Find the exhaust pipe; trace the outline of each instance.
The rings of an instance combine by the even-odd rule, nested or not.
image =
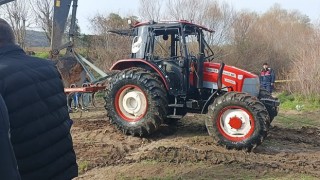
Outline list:
[[[221,62],[220,65],[220,67],[218,73],[218,78],[217,82],[218,90],[221,90],[222,88],[222,77],[225,64],[226,63]]]

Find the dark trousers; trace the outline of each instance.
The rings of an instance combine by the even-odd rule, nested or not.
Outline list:
[[[261,88],[265,89],[269,92],[272,93],[273,89],[272,85],[270,84],[272,83],[263,83],[262,85],[261,83]]]

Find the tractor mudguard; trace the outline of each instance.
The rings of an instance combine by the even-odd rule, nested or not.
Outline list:
[[[122,70],[134,67],[139,67],[150,71],[156,73],[160,76],[162,82],[165,86],[168,91],[169,89],[169,85],[165,75],[164,74],[157,66],[151,62],[147,61],[143,59],[123,59],[125,60],[120,60],[113,64],[110,70]]]

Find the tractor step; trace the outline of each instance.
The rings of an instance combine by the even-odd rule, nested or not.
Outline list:
[[[168,107],[182,108],[184,107],[184,104],[169,104]]]
[[[186,107],[192,109],[196,109],[201,108],[199,106],[199,102],[196,100],[191,100],[186,102]]]
[[[167,118],[178,119],[180,119],[184,116],[180,115],[168,115]]]

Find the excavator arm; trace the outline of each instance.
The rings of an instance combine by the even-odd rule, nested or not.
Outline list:
[[[76,35],[76,16],[78,4],[78,0],[54,0],[54,11],[52,29],[53,27],[52,36],[51,47],[52,59],[58,59],[59,53],[61,49],[67,49],[66,56],[72,56],[81,66],[89,77],[91,83],[92,82],[97,80],[92,73],[88,68],[92,68],[96,72],[103,77],[108,75],[94,65],[79,54],[75,52],[73,48],[74,44],[74,38]],[[69,13],[71,6],[72,8],[69,31],[68,37],[69,37],[68,43],[62,44],[62,39],[65,33],[66,25],[68,19]]]
[[[60,50],[66,48],[68,48],[72,47],[73,43],[73,39],[75,35],[76,11],[77,13],[78,0],[54,0],[54,11],[52,28],[52,34],[51,49],[53,57],[58,55]],[[66,44],[62,44],[62,39],[65,32],[67,22],[71,6],[72,4],[72,12],[70,28],[69,33],[69,40]]]
[[[76,35],[76,15],[78,4],[78,0],[54,0],[54,12],[52,25],[51,44],[51,52],[52,58],[57,60],[57,66],[60,72],[64,82],[65,87],[65,91],[68,96],[68,100],[69,102],[74,93],[78,92],[91,94],[93,101],[95,93],[101,90],[105,89],[103,82],[114,74],[109,75],[104,72],[89,61],[79,54],[73,49],[74,45],[74,38]],[[69,13],[71,6],[72,8],[72,12],[70,22],[69,32],[68,36],[69,38],[67,43],[61,44],[65,33],[67,21],[68,21]],[[66,48],[67,50],[65,56],[59,57],[59,51]],[[7,3],[14,1],[15,0],[0,0],[0,6]],[[101,78],[97,79],[94,75],[92,71],[96,72],[96,74],[99,74]],[[72,88],[68,88],[73,85],[78,87]],[[87,77],[89,77],[89,82],[87,82]],[[79,102],[84,103],[84,100]],[[91,102],[94,104],[94,101]],[[82,103],[82,107],[84,106]]]
[[[81,93],[80,102],[81,106],[85,108],[84,99],[84,94],[91,94],[92,104],[94,107],[94,97],[96,92],[103,90],[106,88],[101,82],[110,76],[104,72],[89,61],[79,54],[74,50],[74,39],[76,35],[76,16],[78,4],[78,0],[54,0],[54,11],[52,28],[51,45],[51,52],[52,58],[58,60],[57,66],[63,78],[65,86],[65,92],[68,97],[68,106],[70,106],[72,98],[76,92]],[[62,40],[64,36],[69,15],[69,11],[72,6],[72,10],[68,38],[69,36],[68,42],[62,45]],[[65,49],[66,47],[66,53],[63,57],[59,57],[60,50]],[[103,78],[97,80],[92,71],[94,71]],[[89,82],[87,82],[87,77],[89,77]]]

